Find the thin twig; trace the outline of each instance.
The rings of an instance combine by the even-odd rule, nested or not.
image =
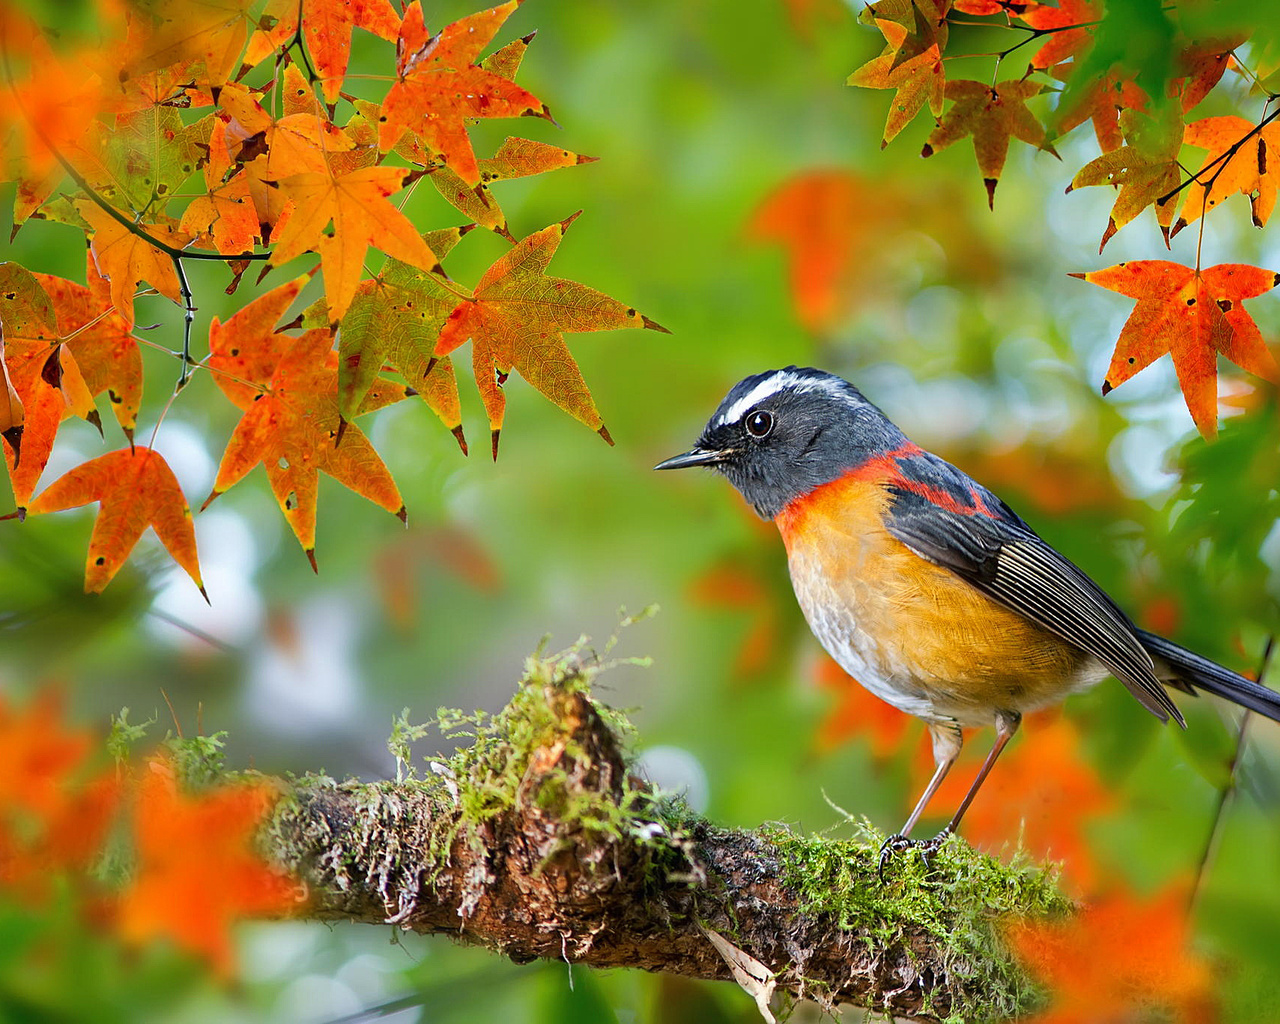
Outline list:
[[[1228,779],[1219,791],[1210,829],[1196,869],[1193,886],[1188,899],[1187,916],[1194,914],[1212,863],[1219,845],[1226,811],[1237,788],[1237,777],[1247,739],[1248,729],[1254,714],[1246,708],[1241,716],[1237,728],[1234,751],[1228,765]],[[1257,682],[1263,684],[1276,639],[1273,633],[1267,639],[1258,667]]]

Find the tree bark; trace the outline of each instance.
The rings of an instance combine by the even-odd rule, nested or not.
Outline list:
[[[708,979],[733,979],[753,994],[766,1017],[775,988],[829,1005],[846,1002],[902,1017],[999,1019],[1030,1009],[1039,995],[1000,939],[997,915],[1065,913],[1071,908],[1042,870],[1004,866],[951,839],[928,869],[914,857],[897,857],[881,882],[876,873],[876,842],[803,838],[778,827],[747,831],[719,828],[656,796],[628,771],[617,734],[587,693],[592,669],[573,656],[535,663],[509,707],[477,728],[475,745],[432,765],[426,779],[372,784],[312,778],[295,783],[263,836],[270,857],[308,883],[311,917],[381,923],[483,945],[518,962],[551,958],[603,967],[631,967]]]

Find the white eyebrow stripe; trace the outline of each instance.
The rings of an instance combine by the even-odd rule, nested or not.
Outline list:
[[[758,384],[715,419],[715,426],[721,426],[737,422],[751,409],[759,403],[785,389],[790,388],[798,392],[824,391],[833,397],[852,405],[852,400],[839,380],[828,378],[804,376],[786,371],[778,371]]]

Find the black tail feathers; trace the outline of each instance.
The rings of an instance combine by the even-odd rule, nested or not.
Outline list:
[[[1179,681],[1196,688],[1218,696],[1280,722],[1280,694],[1227,669],[1156,634],[1138,630],[1138,635],[1144,647],[1157,659],[1168,663]]]

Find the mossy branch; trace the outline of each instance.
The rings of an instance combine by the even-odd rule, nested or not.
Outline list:
[[[709,979],[735,979],[756,996],[764,1012],[774,989],[829,1005],[848,1002],[898,1016],[935,1020],[1003,1019],[1033,1007],[1039,996],[999,936],[1001,917],[1068,913],[1071,907],[1044,871],[1024,865],[1008,866],[974,852],[958,839],[947,843],[927,872],[914,857],[898,857],[882,883],[876,875],[877,835],[854,841],[801,837],[778,825],[747,831],[719,828],[655,794],[627,769],[616,715],[593,702],[587,689],[596,667],[574,652],[548,660],[533,659],[512,703],[496,716],[441,716],[445,727],[474,741],[421,779],[369,784],[312,777],[298,781],[278,807],[263,840],[273,859],[305,880],[312,892],[311,917],[382,923],[486,946],[520,963],[544,957],[604,967],[635,967]]]

